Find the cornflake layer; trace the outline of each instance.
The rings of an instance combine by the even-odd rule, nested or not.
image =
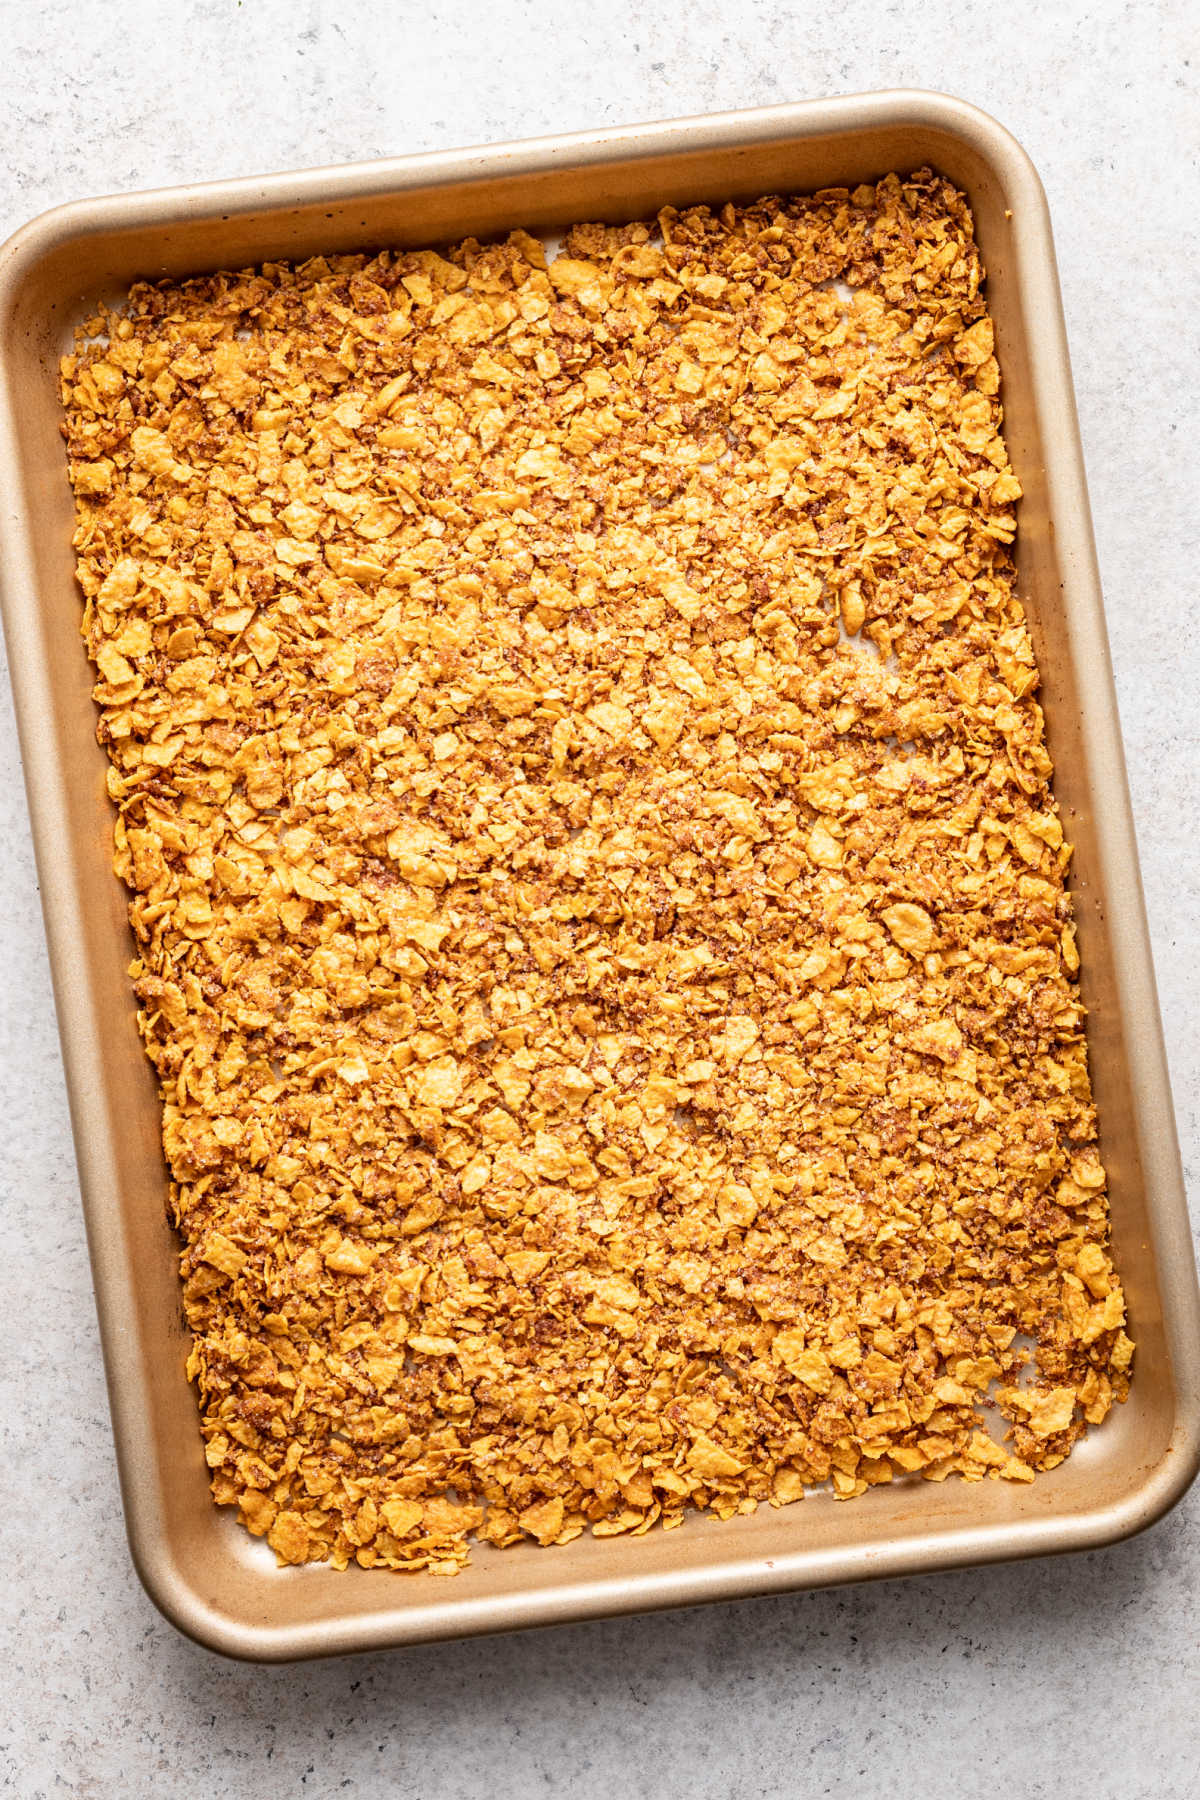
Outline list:
[[[470,1541],[555,1543],[678,1524],[689,1504],[729,1516],[830,1480],[843,1498],[907,1472],[1033,1480],[1127,1392],[1130,1357],[1095,1139],[1062,831],[1049,788],[1036,670],[1009,554],[1018,489],[999,432],[998,374],[969,211],[953,187],[925,171],[862,188],[571,230],[555,262],[522,231],[498,245],[337,257],[135,289],[62,363],[85,621],[116,808],[116,870],[130,887],[141,1029],[159,1082],[212,1491],[285,1561],[457,1570]],[[1009,1426],[1002,1445],[980,1406],[989,1393]]]

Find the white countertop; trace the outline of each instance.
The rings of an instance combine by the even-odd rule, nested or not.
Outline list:
[[[0,916],[6,921],[0,1007],[0,1259],[1,1610],[0,1786],[25,1800],[56,1794],[231,1800],[292,1795],[659,1797],[841,1796],[970,1800],[1000,1790],[1019,1800],[1182,1800],[1200,1793],[1200,1488],[1147,1536],[1100,1554],[287,1669],[233,1666],[186,1642],[152,1609],[132,1572],[123,1530],[15,734],[5,684],[0,699]],[[39,7],[0,0],[0,238],[42,208],[83,195],[899,85],[943,88],[989,109],[1022,140],[1041,170],[1053,214],[1185,1165],[1194,1187],[1200,1150],[1200,1061],[1193,999],[1200,939],[1200,735],[1194,398],[1200,362],[1195,246],[1200,50],[1188,0],[1011,0],[1003,9],[974,0],[793,0],[442,1],[431,8],[347,0],[47,0]]]

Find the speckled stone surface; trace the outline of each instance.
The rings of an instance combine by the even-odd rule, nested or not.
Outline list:
[[[0,1582],[0,1783],[14,1795],[228,1799],[299,1794],[522,1800],[524,1796],[840,1796],[969,1800],[1002,1791],[1019,1800],[1187,1800],[1200,1793],[1200,1489],[1144,1538],[1098,1555],[288,1669],[262,1670],[225,1663],[179,1638],[141,1594],[125,1546],[15,735],[5,687],[0,703],[0,1130]],[[1194,968],[1200,943],[1197,781],[1200,759],[1194,391],[1200,366],[1194,235],[1200,52],[1191,0],[1011,0],[1002,8],[973,1],[623,0],[602,8],[576,0],[442,0],[433,8],[342,0],[47,0],[37,7],[0,0],[0,237],[42,208],[79,195],[898,85],[938,87],[987,107],[1022,139],[1042,172],[1054,216],[1130,770],[1186,1167],[1194,1190],[1200,1146]]]

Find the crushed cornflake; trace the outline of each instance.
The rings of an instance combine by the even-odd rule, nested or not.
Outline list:
[[[926,171],[865,187],[570,230],[555,261],[521,231],[504,243],[316,259],[133,289],[122,308],[93,318],[62,366],[85,620],[133,931],[141,1028],[159,1083],[212,1491],[288,1565],[317,1560],[454,1573],[474,1539],[549,1544],[676,1525],[689,1506],[727,1517],[828,1482],[845,1499],[899,1476],[1035,1479],[1126,1394],[1132,1347],[1110,1254],[1062,837],[1010,548],[1018,490],[1000,434],[999,377],[968,206],[946,181]]]

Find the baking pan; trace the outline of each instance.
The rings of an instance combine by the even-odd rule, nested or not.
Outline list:
[[[943,95],[891,92],[625,129],[82,202],[39,217],[0,250],[0,583],[128,1529],[134,1560],[152,1599],[179,1628],[217,1651],[267,1661],[347,1651],[1103,1545],[1153,1522],[1184,1492],[1200,1461],[1200,1308],[1147,936],[1047,209],[1036,173],[1018,144],[987,116]],[[457,1579],[311,1566],[286,1569],[210,1500],[193,1395],[184,1377],[186,1346],[153,1078],[135,1030],[125,893],[110,869],[111,824],[73,573],[73,511],[59,426],[56,365],[75,325],[132,281],[384,244],[412,246],[519,226],[548,233],[575,219],[628,220],[661,206],[855,183],[930,163],[966,191],[974,210],[1003,375],[1007,446],[1025,491],[1019,522],[1019,586],[1034,630],[1057,794],[1071,840],[1093,1080],[1111,1189],[1113,1238],[1138,1348],[1132,1396],[1062,1464],[1032,1484],[898,1481],[845,1506],[823,1493],[721,1524],[698,1514],[673,1533],[476,1552]]]

